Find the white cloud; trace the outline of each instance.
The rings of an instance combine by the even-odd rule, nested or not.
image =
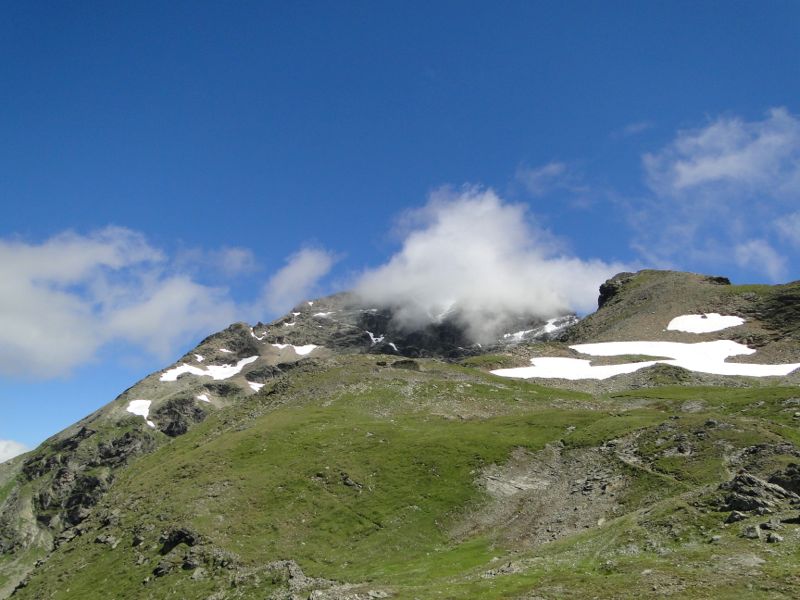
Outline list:
[[[642,156],[647,184],[654,194],[631,205],[631,220],[637,233],[632,245],[651,263],[658,266],[678,265],[682,268],[702,270],[739,266],[757,274],[765,273],[773,280],[785,276],[789,248],[785,243],[800,239],[800,218],[795,219],[800,193],[800,120],[784,108],[773,108],[760,120],[749,121],[733,116],[719,117],[700,128],[679,131],[673,141],[658,151]]]
[[[774,282],[779,282],[785,277],[786,271],[786,260],[765,240],[758,239],[756,240],[750,240],[735,247],[735,258],[739,266],[762,272],[767,275],[768,279]]]
[[[272,276],[264,288],[264,300],[267,307],[272,311],[279,312],[287,310],[303,299],[308,298],[321,278],[329,272],[337,260],[335,255],[323,249],[305,248],[287,258],[287,264]]]
[[[0,463],[2,463],[29,450],[26,446],[17,442],[10,440],[0,440]]]
[[[225,289],[209,287],[199,284],[184,276],[176,276],[159,280],[150,285],[134,302],[115,306],[105,316],[105,329],[109,337],[123,339],[137,344],[163,358],[167,358],[179,343],[197,333],[207,334],[236,320],[238,310]]]
[[[122,228],[110,227],[84,236],[69,232],[52,237],[40,244],[15,240],[0,240],[0,374],[9,376],[50,377],[61,375],[93,359],[101,347],[110,342],[129,342],[165,357],[189,336],[208,333],[209,328],[225,326],[234,318],[235,307],[223,291],[197,283],[185,276],[165,274],[169,265],[163,252],[149,245],[141,234]]]
[[[400,250],[385,264],[362,275],[355,289],[367,302],[394,308],[400,324],[412,326],[434,321],[451,307],[458,307],[474,340],[480,341],[492,338],[509,317],[523,315],[550,317],[570,310],[589,311],[595,309],[598,287],[606,278],[624,269],[625,265],[583,260],[565,254],[558,240],[532,222],[523,205],[504,203],[493,191],[471,188],[456,194],[444,189],[434,193],[425,207],[413,213],[409,220],[415,224],[408,232]]]

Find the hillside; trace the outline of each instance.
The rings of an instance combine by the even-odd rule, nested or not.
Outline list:
[[[659,595],[687,598],[791,598],[800,595],[797,561],[800,551],[800,375],[792,367],[800,361],[800,282],[781,286],[731,286],[726,280],[685,273],[646,271],[616,276],[601,288],[600,309],[579,322],[568,314],[550,320],[520,318],[493,344],[476,345],[466,338],[455,314],[414,332],[396,327],[389,309],[364,306],[348,293],[308,302],[271,324],[237,324],[206,339],[175,363],[136,384],[107,405],[24,456],[0,465],[0,598],[351,598],[629,598]],[[754,377],[693,370],[650,355],[587,356],[580,345],[621,342],[741,344],[756,352],[733,356],[724,362],[786,367],[787,374]],[[502,372],[548,357],[587,361],[587,368],[642,363],[650,365],[604,379],[517,378]],[[703,333],[668,328],[673,319],[687,315],[713,322],[717,313],[735,324]]]

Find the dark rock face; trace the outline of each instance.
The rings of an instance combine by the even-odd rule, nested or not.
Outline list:
[[[221,382],[206,383],[203,387],[216,396],[224,397],[228,397],[241,394],[241,389],[236,385],[223,381],[219,381]]]
[[[628,272],[623,272],[616,275],[602,284],[599,289],[598,306],[599,310],[614,300],[618,295],[623,286],[636,274]]]
[[[402,332],[390,333],[397,346],[402,349],[402,354],[411,357],[431,357],[440,356],[448,358],[456,358],[469,353],[464,349],[473,345],[471,340],[467,337],[463,328],[458,324],[452,321],[446,321],[441,323],[429,325],[421,330],[408,333]]]
[[[132,457],[147,453],[154,449],[155,443],[151,437],[143,435],[137,432],[127,432],[121,436],[99,445],[97,451],[98,455],[96,460],[92,464],[95,466],[104,466],[113,467],[121,465],[128,461]]]
[[[707,276],[705,280],[712,284],[721,285],[731,285],[729,278],[722,276]]]
[[[179,545],[184,544],[191,547],[197,545],[200,541],[200,536],[193,531],[187,528],[182,527],[180,528],[172,529],[162,534],[161,539],[163,544],[159,554],[166,555]]]
[[[171,437],[175,437],[185,434],[191,425],[203,421],[206,415],[202,408],[195,402],[193,398],[177,398],[170,400],[156,410],[153,414],[152,419],[158,424],[159,430]]]
[[[77,526],[87,519],[113,481],[112,469],[122,465],[134,457],[151,451],[155,446],[155,441],[145,432],[130,431],[104,442],[96,443],[94,430],[83,427],[78,432],[41,448],[24,462],[21,469],[24,480],[32,484],[35,491],[33,497],[34,518],[39,525],[48,528],[56,534],[56,544],[75,535],[66,533],[69,527]],[[3,522],[14,523],[18,509],[14,503],[6,502],[0,515],[0,529],[3,537],[16,546],[22,543],[12,532],[14,527],[2,528]]]
[[[112,478],[109,476],[100,477],[92,475],[83,475],[76,480],[75,485],[72,489],[69,496],[64,503],[63,506],[66,511],[66,521],[72,525],[77,525],[88,517],[92,509],[98,502],[109,486]]]
[[[782,471],[775,473],[768,478],[769,483],[778,485],[787,490],[796,494],[800,494],[800,466],[796,463],[791,463]]]
[[[756,315],[772,329],[778,333],[780,337],[800,337],[800,281],[778,287],[774,293],[759,301],[756,308]]]
[[[262,365],[257,368],[248,370],[247,375],[248,380],[260,383],[265,383],[270,380],[276,378],[293,369],[304,366],[300,360],[296,362],[280,363],[277,365]],[[203,387],[212,391],[213,384],[207,384]]]

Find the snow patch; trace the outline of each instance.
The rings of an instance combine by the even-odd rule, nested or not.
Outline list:
[[[291,322],[289,323],[284,323],[283,326],[286,327],[291,327],[296,325],[296,322]]]
[[[260,390],[265,384],[247,381],[248,384],[251,389],[256,392]]]
[[[204,358],[202,355],[196,354],[194,355],[197,362],[203,362]]]
[[[150,407],[152,402],[151,400],[137,399],[129,402],[128,406],[126,410],[130,413],[144,418],[147,425],[153,428],[157,427],[154,423],[148,419]]]
[[[564,317],[564,316],[548,319],[545,324],[536,328],[503,334],[503,339],[514,342],[520,342],[529,334],[534,334],[530,337],[536,338],[546,334],[551,334],[560,331],[577,322],[577,318],[573,316]]]
[[[179,376],[184,373],[190,373],[199,376],[209,376],[216,380],[222,380],[227,379],[239,373],[246,365],[251,363],[258,359],[257,355],[240,360],[234,365],[210,365],[204,369],[192,365],[182,364],[166,371],[160,376],[159,380],[163,382],[170,381],[176,381]]]
[[[394,343],[389,342],[388,344],[394,351],[399,353],[399,351]]]
[[[330,311],[328,312],[321,312],[315,313],[312,315],[313,317],[326,318],[328,317],[336,311]]]
[[[309,301],[307,302],[308,306],[313,306],[314,304],[314,302],[313,301]]]
[[[234,353],[230,350],[225,348],[220,348],[219,351],[223,353]]]
[[[741,325],[745,322],[743,318],[736,316],[724,316],[717,313],[706,313],[701,315],[685,315],[674,317],[667,326],[667,330],[687,332],[690,333],[703,333],[714,332]]]
[[[375,344],[383,342],[385,337],[384,335],[379,336],[375,336],[372,332],[368,331],[365,332],[369,335],[369,336],[371,340],[371,345],[375,345]]]
[[[282,350],[288,347],[292,348],[296,354],[301,355],[306,355],[310,353],[319,346],[312,344],[305,345],[301,346],[297,346],[289,344],[272,344],[272,346]]]
[[[727,340],[719,340],[710,342],[686,343],[656,341],[612,342],[585,344],[569,346],[575,351],[592,356],[607,356],[640,355],[669,358],[650,361],[612,365],[592,366],[588,360],[555,357],[533,358],[530,367],[492,370],[493,374],[504,377],[531,378],[557,378],[573,380],[584,379],[606,379],[619,374],[630,373],[660,363],[681,367],[696,372],[719,375],[735,375],[755,377],[784,376],[800,367],[800,363],[776,365],[725,362],[728,357],[753,354],[757,351],[739,343]]]
[[[292,312],[292,315],[294,316],[298,316],[302,313],[298,312]]]
[[[262,336],[259,336],[255,334],[254,328],[251,327],[251,336],[259,341],[263,341],[267,334],[265,330]]]
[[[503,335],[503,339],[505,339],[519,342],[523,339],[525,335],[536,330],[534,329],[530,329],[528,330],[522,330],[517,332],[511,333],[507,333]]]
[[[206,394],[201,394],[196,396],[196,399],[201,401],[209,403],[211,402],[209,398]]]

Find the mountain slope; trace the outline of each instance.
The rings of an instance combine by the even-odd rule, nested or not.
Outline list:
[[[0,466],[0,587],[17,598],[308,598],[642,597],[655,591],[687,597],[793,597],[800,592],[794,566],[800,542],[796,519],[800,481],[797,418],[800,393],[793,375],[786,378],[706,378],[717,386],[663,385],[659,365],[603,390],[579,391],[490,375],[484,370],[547,351],[569,352],[563,344],[502,337],[492,348],[472,348],[453,323],[436,324],[425,333],[394,330],[390,315],[339,296],[306,304],[269,326],[236,325],[207,339],[170,368],[146,378],[115,401],[29,454]],[[714,309],[746,316],[746,335],[764,334],[761,349],[792,357],[797,326],[791,301],[796,285],[729,292],[732,304],[723,304],[725,284],[689,274],[645,272],[608,284],[617,290],[598,312],[561,334],[573,342],[661,338],[667,317]],[[207,365],[235,364],[257,356],[226,379],[213,379]],[[126,411],[133,400],[150,400],[146,417]],[[734,507],[743,520],[726,524]],[[732,328],[703,338],[734,335]],[[753,481],[733,477],[743,468]]]

